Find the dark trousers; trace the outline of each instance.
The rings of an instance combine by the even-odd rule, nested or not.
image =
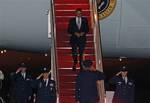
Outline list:
[[[85,47],[85,42],[79,41],[81,42],[71,43],[72,51],[72,55],[74,63],[75,64],[79,63],[78,62],[78,53],[79,55],[80,67],[83,60],[83,55]]]
[[[96,100],[94,99],[89,98],[87,99],[82,99],[78,102],[83,103],[96,103]]]
[[[24,96],[16,96],[16,101],[15,99],[16,103],[29,103],[28,96],[22,95]]]

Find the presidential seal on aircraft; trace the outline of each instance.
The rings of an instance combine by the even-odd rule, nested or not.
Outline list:
[[[113,10],[115,9],[117,0],[97,0],[98,4],[97,8],[98,6],[98,11],[99,19],[101,20],[107,17],[111,14],[112,14]]]

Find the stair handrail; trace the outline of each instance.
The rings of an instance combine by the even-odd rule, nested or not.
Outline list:
[[[57,60],[56,57],[57,59],[56,51],[57,53],[56,48],[56,26],[55,19],[54,4],[54,0],[50,0],[50,6],[48,14],[48,38],[50,38],[51,42],[51,75],[52,79],[54,79],[56,83],[57,98],[57,103],[59,103],[59,85],[58,87],[59,83],[58,74],[57,64]]]
[[[98,0],[89,0],[90,4],[91,16],[91,20],[92,26],[94,37],[94,45],[95,51],[96,65],[96,69],[99,71],[103,72],[102,57],[102,53],[101,40],[100,27],[100,23],[98,18],[98,14],[97,7],[98,9],[97,4]],[[102,81],[104,80],[100,81],[99,87],[98,91],[99,89],[100,99],[100,103],[105,103],[105,94],[104,81]]]

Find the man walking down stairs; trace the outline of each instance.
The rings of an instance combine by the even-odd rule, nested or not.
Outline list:
[[[70,35],[70,42],[72,49],[73,64],[73,68],[72,68],[74,72],[76,70],[76,66],[78,62],[78,50],[79,52],[79,57],[80,65],[80,69],[82,69],[82,65],[81,64],[83,60],[83,55],[86,43],[86,34],[88,33],[89,29],[88,22],[87,18],[83,17],[82,16],[82,10],[83,9],[79,8],[75,10],[76,17],[72,18],[73,19],[70,19],[68,28],[68,32]]]

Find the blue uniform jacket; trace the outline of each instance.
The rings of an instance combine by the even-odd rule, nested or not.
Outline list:
[[[21,74],[22,73],[16,73],[18,74],[14,73],[11,75],[11,76],[13,84],[14,84],[13,91],[15,96],[14,96],[17,103],[28,103],[29,96],[33,95],[32,94],[32,82],[33,80],[31,76],[27,73],[26,74],[25,80],[23,77]]]
[[[56,101],[56,91],[55,82],[56,81],[52,80],[49,79],[47,86],[44,84],[44,80],[42,79],[38,80],[36,80],[37,91],[36,96],[36,103],[55,103]]]
[[[122,77],[118,76],[114,76],[110,81],[111,84],[115,84],[116,86],[115,94],[114,95],[113,99],[113,103],[134,103],[134,89],[135,85],[132,79],[128,78],[128,80],[126,84]]]

